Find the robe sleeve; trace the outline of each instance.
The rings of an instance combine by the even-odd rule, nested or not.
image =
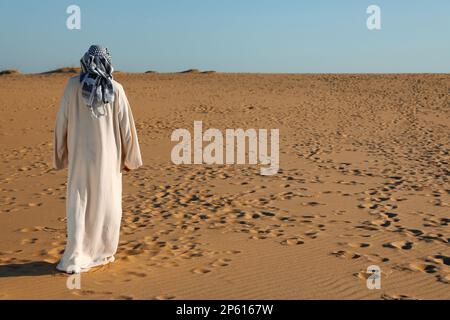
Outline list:
[[[133,114],[127,98],[123,89],[121,88],[119,91],[119,123],[121,139],[122,149],[121,172],[125,167],[131,170],[136,169],[143,165],[138,138],[135,126]]]
[[[70,81],[66,86],[63,96],[60,103],[60,107],[57,114],[55,127],[54,132],[54,140],[53,146],[54,150],[53,157],[53,165],[54,169],[58,170],[62,170],[68,166],[68,152],[67,137],[68,119],[68,115],[69,93],[71,88]]]

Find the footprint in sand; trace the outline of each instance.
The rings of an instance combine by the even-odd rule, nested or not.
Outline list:
[[[80,296],[87,296],[94,295],[96,292],[92,290],[78,290],[74,289],[76,290],[71,290],[71,292],[73,295]]]
[[[223,253],[230,254],[238,254],[242,252],[243,251],[237,250],[228,250]]]
[[[24,245],[31,244],[35,244],[38,240],[38,238],[29,238],[21,240],[21,244]]]
[[[399,270],[403,270],[418,271],[426,273],[431,273],[429,274],[435,273],[439,270],[438,269],[435,265],[423,262],[413,262],[404,267],[400,266]]]
[[[424,259],[424,263],[417,263],[414,265],[415,269],[424,272],[436,274],[436,279],[440,282],[447,284],[450,284],[450,269],[447,267],[450,266],[450,257],[439,254],[435,255],[429,256]]]
[[[439,255],[430,256],[426,258],[426,261],[429,261],[438,264],[443,265],[450,266],[450,257],[438,254]]]
[[[60,246],[49,249],[51,250],[42,249],[39,254],[46,259],[43,261],[51,262],[49,263],[54,263],[58,261],[63,253],[64,253],[64,247]]]
[[[364,281],[366,281],[372,274],[373,273],[368,273],[367,270],[361,270],[358,272],[353,274],[353,276]],[[394,271],[390,270],[387,272],[385,272],[386,267],[385,269],[384,267],[382,273],[381,271],[382,278],[389,278],[389,277],[393,272]]]
[[[304,244],[304,242],[302,238],[298,237],[290,237],[292,238],[288,238],[281,241],[280,244],[287,246],[290,246]]]
[[[143,272],[131,271],[129,271],[128,274],[136,277],[141,278],[147,277],[147,274]]]
[[[311,239],[316,239],[318,237],[319,231],[315,230],[309,230],[304,233],[305,235],[306,236]]]
[[[367,248],[371,246],[371,244],[367,243],[349,243],[341,242],[337,244],[341,245],[348,246],[352,248]]]
[[[221,258],[211,263],[211,266],[214,267],[225,267],[229,265],[229,262],[231,262],[231,259],[227,258]]]
[[[383,244],[383,247],[387,248],[398,249],[409,250],[413,248],[413,243],[408,241],[394,241],[396,242],[392,242]]]
[[[398,294],[392,294],[384,293],[381,295],[381,299],[386,300],[417,300],[417,299],[406,295]]]
[[[199,267],[201,268],[195,268],[190,271],[196,274],[203,274],[210,273],[212,270],[208,268],[204,267]]]
[[[202,267],[198,267],[191,270],[191,272],[192,272],[196,274],[206,274],[211,272],[218,268],[221,268],[229,266],[229,265],[232,260],[228,258],[220,258],[213,261]]]
[[[358,253],[344,250],[342,250],[332,251],[331,255],[333,255],[337,257],[348,259],[357,259],[361,257],[362,255]]]
[[[175,296],[173,295],[167,294],[163,294],[161,295],[155,296],[154,299],[159,300],[171,300],[175,299]]]
[[[44,204],[42,203],[28,203],[27,206],[30,207],[36,207],[41,206]]]

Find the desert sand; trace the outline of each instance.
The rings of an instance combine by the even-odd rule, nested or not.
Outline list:
[[[66,170],[57,172],[52,169],[52,145],[54,121],[65,83],[73,73],[65,72],[25,75],[14,72],[0,76],[0,138],[1,144],[0,193],[0,299],[450,299],[450,110],[449,99],[450,77],[446,75],[322,75],[231,74],[191,72],[176,74],[148,73],[144,74],[116,73],[116,79],[123,84],[132,107],[141,144],[144,166],[123,176],[123,221],[120,247],[114,263],[81,275],[81,290],[69,290],[66,286],[67,275],[56,271],[55,266],[65,245],[65,212]],[[172,130],[192,127],[194,120],[201,120],[207,128],[280,128],[280,172],[272,176],[261,176],[257,165],[173,165],[170,158]],[[382,270],[381,290],[369,290],[366,286],[366,268],[377,264]]]

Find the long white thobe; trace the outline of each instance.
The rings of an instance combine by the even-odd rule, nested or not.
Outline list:
[[[67,223],[67,244],[62,258],[57,266],[58,270],[69,272],[87,272],[90,268],[112,262],[118,246],[122,211],[122,170],[126,167],[130,169],[136,169],[142,165],[139,143],[131,109],[122,86],[114,80],[115,97],[114,102],[107,105],[107,115],[99,118],[92,117],[90,109],[85,105],[81,92],[79,76],[69,79],[62,99],[56,121],[54,136],[54,150],[53,165],[55,169],[60,170],[68,167],[68,179],[66,203]]]

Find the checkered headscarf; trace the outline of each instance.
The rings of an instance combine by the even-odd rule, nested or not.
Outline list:
[[[81,73],[80,80],[82,87],[82,95],[86,104],[91,110],[93,116],[98,118],[107,114],[106,104],[114,102],[114,89],[112,79],[113,68],[111,62],[111,57],[107,48],[97,45],[92,45],[80,60],[81,64]],[[103,113],[99,111],[101,106],[103,109]]]

